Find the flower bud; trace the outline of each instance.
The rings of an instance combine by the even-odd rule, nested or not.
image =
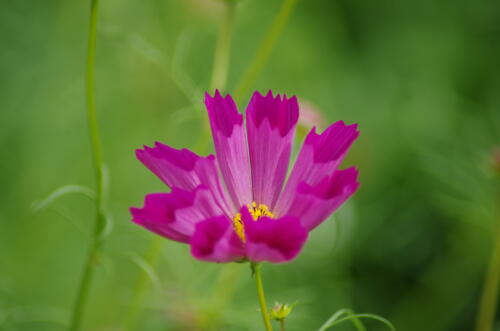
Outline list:
[[[297,303],[291,304],[293,305],[283,304],[276,302],[273,308],[271,309],[270,314],[271,318],[278,321],[283,320],[291,313],[293,308],[296,304]]]

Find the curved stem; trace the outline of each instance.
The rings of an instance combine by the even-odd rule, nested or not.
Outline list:
[[[91,242],[89,248],[87,259],[86,259],[78,290],[71,320],[69,330],[76,331],[81,329],[81,322],[91,283],[94,267],[97,263],[98,257],[98,253],[102,244],[101,234],[106,225],[105,214],[103,210],[103,204],[104,176],[101,147],[95,106],[94,87],[94,65],[96,38],[96,32],[98,12],[98,0],[92,0],[91,3],[89,33],[87,53],[87,58],[85,79],[88,128],[91,142],[91,147],[96,180],[96,217],[93,231],[91,235]]]
[[[272,326],[270,320],[269,313],[267,307],[264,291],[261,273],[261,265],[258,263],[253,263],[252,261],[251,266],[252,270],[256,283],[257,292],[260,306],[263,319],[266,331],[272,331]]]
[[[227,81],[230,59],[230,47],[236,3],[234,0],[224,0],[224,18],[220,25],[216,46],[214,58],[212,78],[210,86],[211,90],[217,89],[224,90]]]
[[[255,82],[258,76],[264,67],[268,60],[276,43],[279,38],[295,7],[298,0],[284,0],[282,5],[270,28],[266,33],[266,36],[259,47],[251,63],[240,82],[234,94],[236,100],[239,100],[252,86]]]

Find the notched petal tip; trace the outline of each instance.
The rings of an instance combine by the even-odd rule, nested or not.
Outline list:
[[[144,144],[143,149],[137,148],[139,149],[135,149],[134,153],[137,159],[142,162],[142,158],[143,158],[145,152],[144,149],[146,148],[146,144],[145,146]]]
[[[205,100],[209,99],[213,99],[218,97],[222,97],[222,96],[219,89],[215,89],[214,92],[213,98],[211,95],[207,90],[204,94],[205,98]]]
[[[135,207],[131,207],[130,206],[129,211],[132,216],[132,222],[137,223],[135,224],[141,225],[143,224],[143,220],[140,216],[141,210],[141,208]]]
[[[342,121],[336,121],[320,134],[316,133],[316,127],[313,127],[306,137],[304,144],[312,145],[314,152],[314,161],[317,162],[323,163],[339,159],[344,155],[359,135],[358,124],[347,125]]]
[[[247,108],[247,121],[252,120],[255,126],[259,127],[264,120],[268,120],[272,129],[277,128],[282,136],[287,135],[290,130],[294,128],[299,118],[299,108],[297,98],[294,96],[288,98],[284,95],[276,94],[275,97],[271,89],[264,97],[259,91],[254,92]]]
[[[229,93],[224,98],[218,90],[216,90],[213,97],[208,93],[205,93],[205,103],[211,125],[213,131],[220,131],[223,135],[227,137],[231,136],[234,125],[243,125],[243,117],[238,111],[237,106]]]
[[[198,159],[203,158],[188,149],[184,148],[180,149],[176,149],[160,142],[155,142],[154,147],[150,147],[146,145],[144,145],[143,149],[136,149],[136,156],[141,162],[147,166],[155,159],[165,160],[184,170],[189,171],[193,170]]]

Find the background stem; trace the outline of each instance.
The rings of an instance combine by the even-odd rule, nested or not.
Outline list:
[[[102,244],[102,239],[100,236],[105,226],[106,221],[103,209],[103,192],[104,186],[103,179],[104,175],[103,171],[102,152],[95,106],[94,87],[94,64],[96,41],[96,32],[99,0],[92,0],[91,3],[89,33],[88,41],[86,71],[85,79],[87,114],[87,122],[91,143],[91,148],[96,181],[96,218],[93,231],[91,235],[89,249],[77,294],[69,329],[69,330],[76,331],[81,329],[81,323],[92,279],[93,271],[98,259],[98,253]]]
[[[476,331],[489,331],[493,330],[498,297],[500,274],[500,176],[497,176],[495,183],[496,187],[495,196],[493,200],[494,204],[493,246],[489,266],[485,278],[483,290],[476,322]]]
[[[214,89],[224,90],[226,86],[230,60],[230,49],[234,18],[235,13],[236,1],[232,0],[224,0],[224,16],[219,29],[214,57],[212,78],[210,86],[211,93]]]
[[[294,9],[298,0],[284,0],[282,5],[270,28],[266,33],[266,36],[259,47],[250,65],[241,80],[237,88],[234,93],[235,100],[240,100],[254,84],[258,76],[264,67],[268,60],[277,41],[280,36]]]
[[[262,316],[266,330],[267,331],[272,331],[272,326],[270,320],[265,297],[263,285],[261,273],[261,266],[259,263],[255,263],[251,262],[251,267],[254,274],[259,302],[261,309]]]

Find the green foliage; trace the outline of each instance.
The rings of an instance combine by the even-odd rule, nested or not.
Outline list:
[[[242,93],[239,103],[243,108],[253,89],[293,94],[314,104],[329,122],[340,120],[359,124],[361,134],[344,166],[356,165],[361,173],[359,193],[332,218],[313,232],[300,257],[287,265],[266,265],[264,277],[268,302],[302,302],[287,319],[287,331],[307,330],[322,323],[333,305],[382,315],[403,331],[468,331],[473,329],[484,275],[490,256],[494,201],[489,156],[493,146],[500,143],[500,74],[497,63],[500,56],[498,2],[483,0],[410,1],[318,0],[298,2],[267,61],[247,93]],[[102,150],[111,175],[105,215],[113,215],[113,232],[106,216],[106,244],[100,251],[83,330],[121,329],[134,305],[140,305],[135,325],[141,330],[258,330],[262,328],[253,282],[246,269],[221,277],[223,266],[193,261],[186,246],[164,241],[157,259],[147,258],[153,236],[130,222],[129,206],[142,206],[144,194],[168,189],[134,158],[134,149],[158,140],[177,148],[187,147],[207,155],[211,150],[203,107],[203,92],[209,88],[222,2],[207,0],[148,0],[132,2],[101,0],[95,64],[96,110],[101,130]],[[0,81],[0,149],[3,153],[0,171],[0,328],[20,331],[64,329],[75,295],[89,241],[68,220],[86,234],[92,232],[94,175],[86,126],[83,82],[89,3],[85,1],[6,1],[0,1]],[[283,2],[246,0],[237,2],[226,91],[235,92]],[[338,322],[350,316],[343,313],[332,330],[352,330],[353,324]],[[363,315],[348,319],[361,331]],[[146,282],[141,295],[136,296],[136,287],[144,275]],[[386,330],[384,323],[370,323],[368,330]],[[151,282],[160,282],[161,291]]]

